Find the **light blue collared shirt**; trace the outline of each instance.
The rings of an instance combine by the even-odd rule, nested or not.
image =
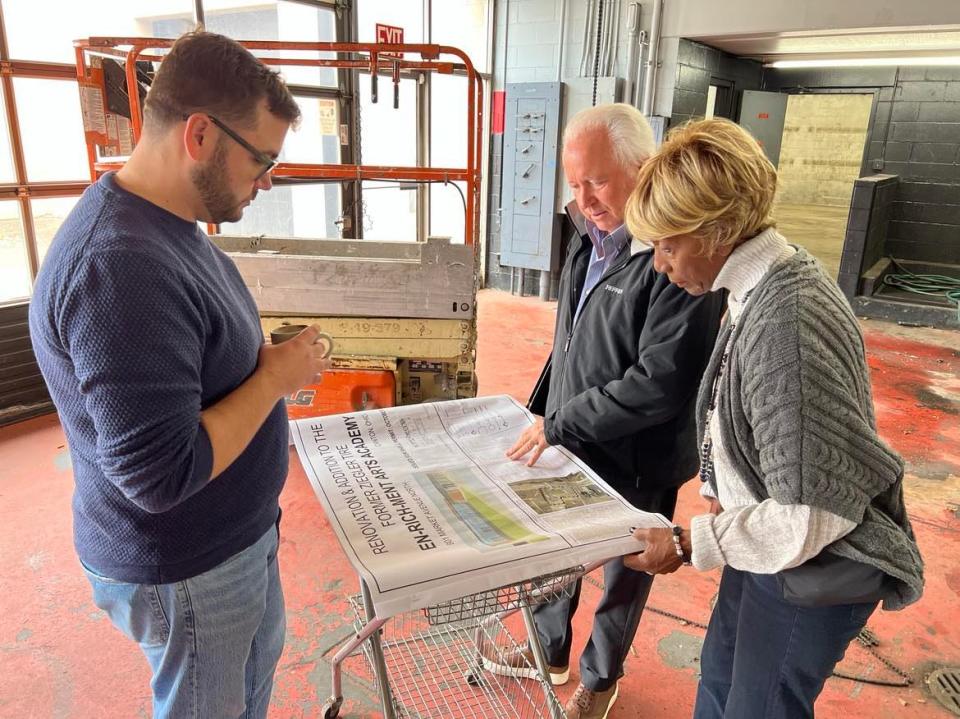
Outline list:
[[[610,233],[596,227],[593,223],[586,221],[587,229],[592,245],[591,256],[574,319],[574,325],[578,318],[586,298],[602,277],[612,265],[627,244],[628,232],[625,223]]]

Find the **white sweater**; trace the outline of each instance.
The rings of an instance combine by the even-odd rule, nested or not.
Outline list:
[[[800,504],[783,505],[770,498],[758,504],[730,462],[724,446],[716,414],[709,425],[713,446],[713,461],[719,501],[724,510],[720,515],[707,514],[694,517],[691,524],[692,563],[697,569],[706,570],[725,565],[753,573],[770,574],[799,565],[820,553],[823,548],[846,535],[856,526],[853,522],[828,511]],[[744,307],[743,298],[757,285],[775,262],[796,252],[774,229],[769,229],[734,249],[716,278],[712,290],[728,289],[729,293],[728,308],[731,320],[736,323]],[[709,486],[705,482],[700,493],[709,498]]]

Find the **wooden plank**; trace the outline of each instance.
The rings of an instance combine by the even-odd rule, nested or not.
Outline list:
[[[28,322],[29,304],[25,302],[16,302],[18,303],[0,305],[0,325],[5,325],[10,324]]]
[[[475,329],[473,321],[437,319],[424,320],[401,318],[354,317],[318,317],[291,316],[287,317],[262,317],[261,322],[265,337],[269,337],[270,330],[282,324],[317,324],[335,339],[335,356],[371,356],[404,359],[453,359],[458,358],[464,362],[471,362],[475,348]]]
[[[51,400],[47,399],[43,401],[7,407],[0,407],[0,426],[3,426],[20,422],[32,417],[45,414],[56,412]]]
[[[320,257],[327,259],[337,259],[350,258],[388,260],[392,259],[420,261],[422,244],[414,242],[389,242],[319,239],[304,239],[280,237],[213,235],[210,239],[227,253],[249,253],[272,255],[290,255]],[[439,244],[450,244],[445,240],[431,240]]]
[[[46,407],[51,401],[45,385],[36,385],[34,386],[7,392],[0,399],[0,409],[6,410],[22,406],[30,408],[34,405],[41,405]]]
[[[40,369],[31,352],[28,360],[17,364],[4,364],[0,373],[0,381],[4,381],[14,379],[24,379],[41,376]]]
[[[0,354],[0,371],[5,372],[8,368],[18,367],[25,364],[33,364],[36,368],[36,360],[31,346],[28,343],[25,348]]]
[[[44,400],[49,397],[46,384],[42,376],[37,374],[26,377],[16,378],[8,378],[5,373],[3,378],[0,382],[0,404],[7,406],[12,403],[4,399],[11,396],[15,393],[34,391],[35,396]]]
[[[29,338],[29,323],[25,320],[16,322],[4,323],[0,322],[0,340],[7,340],[19,338]]]
[[[33,346],[29,334],[9,337],[0,336],[0,355],[10,354],[24,350],[32,350]]]
[[[263,315],[323,315],[368,317],[473,319],[475,310],[476,279],[474,247],[451,245],[445,240],[432,240],[426,243],[373,243],[338,241],[291,241],[283,253],[229,251]],[[290,250],[301,251],[304,243],[315,244],[310,254],[285,252]]]

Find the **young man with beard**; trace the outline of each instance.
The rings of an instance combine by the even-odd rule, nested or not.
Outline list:
[[[30,328],[36,354],[69,441],[76,485],[73,503],[75,546],[97,603],[123,633],[140,645],[152,669],[153,708],[155,717],[265,717],[285,633],[284,604],[277,563],[280,492],[287,474],[288,432],[283,397],[325,370],[315,327],[279,347],[264,346],[256,305],[231,260],[198,228],[197,222],[236,222],[259,191],[271,189],[271,173],[289,128],[301,114],[284,82],[239,44],[223,36],[199,32],[180,37],[161,64],[146,100],[143,135],[123,169],[107,174],[87,190],[61,228],[40,271],[30,309]]]

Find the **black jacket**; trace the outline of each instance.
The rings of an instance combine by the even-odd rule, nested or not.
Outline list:
[[[571,241],[560,281],[554,347],[530,400],[530,410],[545,417],[546,440],[570,449],[614,487],[631,486],[644,490],[679,486],[699,471],[694,408],[697,389],[714,345],[725,304],[725,293],[709,293],[698,298],[671,284],[666,276],[655,272],[651,248],[633,239],[589,294],[575,326],[573,320],[589,262],[592,247],[582,215],[573,203],[566,210],[577,230]]]

